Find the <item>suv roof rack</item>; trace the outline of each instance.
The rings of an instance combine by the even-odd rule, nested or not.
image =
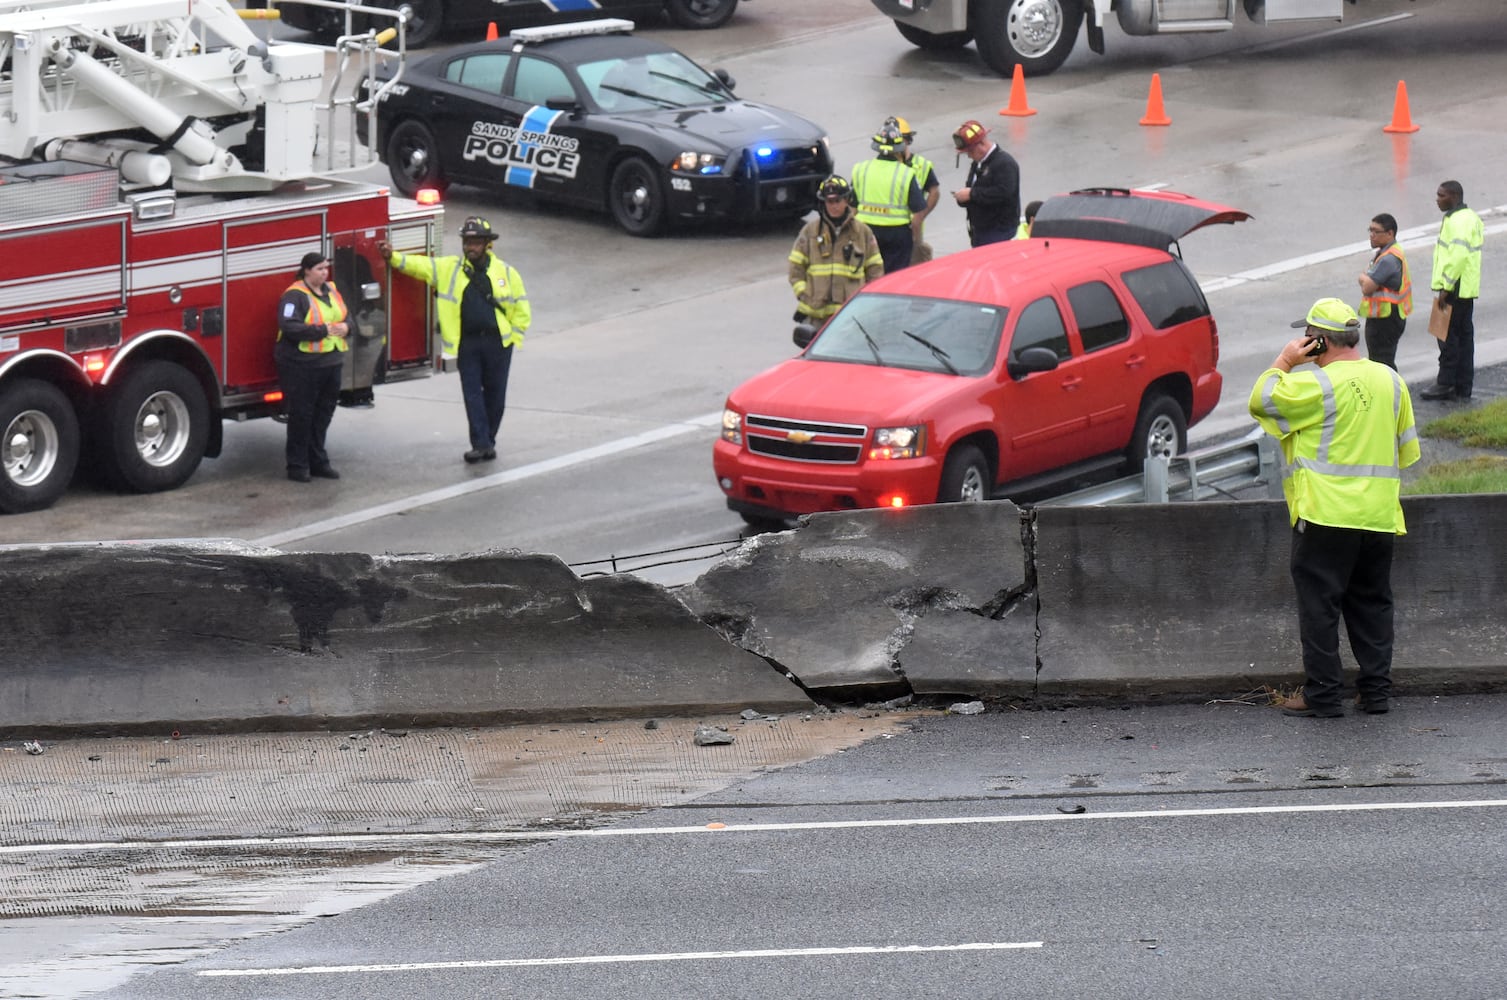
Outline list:
[[[509,34],[509,39],[516,44],[530,44],[573,37],[630,33],[635,29],[634,21],[617,18],[608,18],[553,25],[512,29]]]

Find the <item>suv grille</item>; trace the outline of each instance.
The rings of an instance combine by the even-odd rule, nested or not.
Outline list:
[[[744,419],[747,448],[753,453],[796,461],[842,464],[856,464],[861,458],[868,431],[865,426],[802,421],[749,414]]]

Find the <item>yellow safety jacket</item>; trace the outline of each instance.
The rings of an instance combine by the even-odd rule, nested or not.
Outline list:
[[[1484,238],[1484,225],[1478,214],[1462,205],[1444,215],[1433,259],[1431,287],[1434,291],[1451,290],[1460,299],[1475,299],[1479,296]]]
[[[912,185],[918,176],[911,167],[896,160],[876,159],[859,162],[853,169],[852,185],[859,203],[856,215],[858,220],[872,227],[889,227],[909,224],[912,214],[909,207]]]
[[[1285,373],[1274,367],[1260,375],[1248,399],[1249,412],[1265,430],[1279,439],[1285,461],[1283,486],[1292,524],[1301,520],[1329,526],[1404,534],[1406,529],[1400,501],[1400,469],[1419,461],[1420,449],[1410,396],[1400,376],[1389,367],[1367,360],[1351,360]]]
[[[337,287],[331,281],[325,286],[329,293],[329,304],[322,301],[303,280],[290,284],[283,294],[292,291],[303,292],[309,303],[309,308],[302,320],[306,324],[312,326],[320,325],[328,327],[332,323],[345,321],[348,315],[347,308]],[[349,350],[346,338],[331,334],[318,341],[303,340],[297,342],[297,348],[300,352],[318,354]],[[277,340],[282,340],[282,331],[278,330]]]
[[[1396,257],[1402,270],[1399,289],[1395,291],[1381,287],[1371,295],[1363,297],[1359,312],[1366,317],[1379,318],[1390,316],[1393,308],[1397,308],[1400,316],[1405,318],[1412,313],[1413,309],[1410,269],[1405,255],[1399,243],[1394,241],[1391,245],[1384,249],[1382,255],[1390,255]]]
[[[463,282],[473,280],[465,274],[466,259],[462,256],[431,257],[393,252],[388,263],[395,270],[425,282],[435,289],[443,358],[456,358],[461,333],[461,296],[465,289]],[[521,343],[531,322],[531,309],[519,272],[489,251],[485,276],[496,304],[497,325],[504,347],[510,347]]]

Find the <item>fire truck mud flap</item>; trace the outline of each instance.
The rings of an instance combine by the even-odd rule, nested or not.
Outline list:
[[[101,464],[110,482],[119,488],[144,493],[166,491],[182,485],[195,472],[204,456],[209,436],[210,410],[203,388],[193,374],[179,365],[164,361],[150,361],[133,369],[110,391],[101,410],[98,441]]]
[[[80,442],[79,425],[73,406],[63,392],[51,384],[33,379],[20,379],[0,388],[0,513],[11,514],[43,509],[52,505],[67,489],[78,462]]]

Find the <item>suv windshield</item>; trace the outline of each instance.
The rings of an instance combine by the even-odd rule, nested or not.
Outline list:
[[[731,97],[718,81],[679,52],[654,52],[626,59],[616,58],[580,64],[575,69],[587,88],[593,101],[601,108],[615,112],[688,107],[728,101]]]
[[[1001,307],[950,300],[873,293],[857,296],[830,321],[804,355],[805,359],[886,366],[968,376],[980,375],[992,370],[1007,309]]]

